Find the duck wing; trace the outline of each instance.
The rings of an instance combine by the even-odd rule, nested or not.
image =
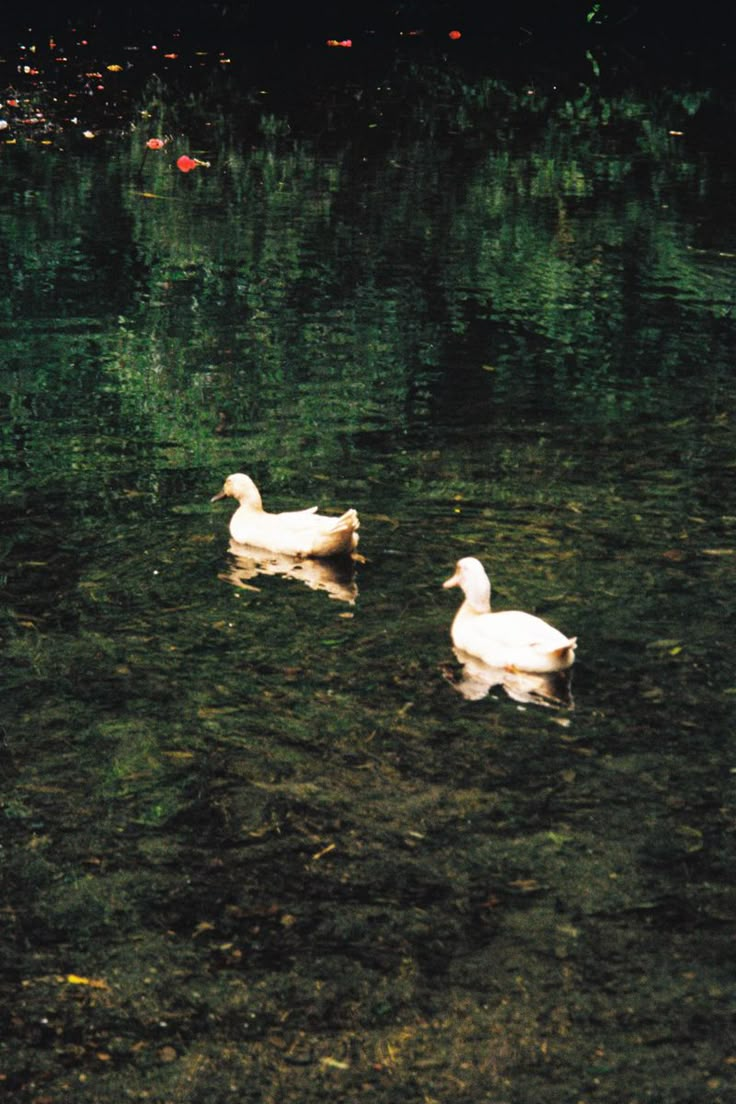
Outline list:
[[[302,510],[282,512],[270,516],[283,520],[286,524],[290,522],[297,524],[301,520],[307,521],[316,515],[318,508],[316,505]]]
[[[249,544],[294,557],[325,557],[350,554],[357,544],[356,530],[359,524],[356,512],[350,509],[338,517],[319,515],[314,507],[304,510],[273,514],[253,512],[241,520],[236,513],[231,524],[231,535],[238,543]]]
[[[492,613],[478,619],[477,626],[483,637],[502,645],[531,647],[543,650],[569,646],[569,641],[563,634],[540,618],[522,611],[511,610]]]

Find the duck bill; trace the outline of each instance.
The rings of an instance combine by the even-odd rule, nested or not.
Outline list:
[[[221,491],[214,495],[209,501],[212,502],[218,501],[226,497],[225,491]]]
[[[459,574],[456,572],[453,576],[444,581],[442,585],[445,589],[460,585],[460,581]]]

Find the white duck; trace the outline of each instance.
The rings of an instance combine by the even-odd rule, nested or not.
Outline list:
[[[274,514],[264,511],[261,496],[254,482],[247,474],[235,473],[226,479],[221,491],[212,497],[211,502],[230,496],[236,499],[240,505],[230,519],[230,534],[235,542],[299,558],[314,557],[318,558],[351,554],[357,546],[359,521],[356,510],[350,509],[337,518],[318,514],[316,506],[302,510]]]
[[[491,612],[491,588],[489,579],[481,563],[472,556],[457,561],[455,574],[443,583],[444,588],[460,586],[466,596],[452,623],[451,637],[455,647],[478,658],[491,667],[535,673],[543,673],[565,670],[573,664],[577,639],[567,637],[538,617],[521,611]]]

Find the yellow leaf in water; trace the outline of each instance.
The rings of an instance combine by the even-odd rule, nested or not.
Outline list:
[[[343,1070],[346,1070],[350,1068],[349,1063],[335,1059],[331,1057],[325,1057],[320,1060],[322,1065],[331,1068]]]
[[[29,850],[35,850],[48,845],[49,841],[49,835],[43,835],[39,836],[34,834],[29,841],[27,845]]]
[[[334,843],[330,843],[325,847],[321,850],[311,856],[312,860],[318,860],[335,849],[336,845]]]
[[[89,978],[73,974],[67,974],[65,980],[70,984],[86,986],[93,988],[104,989],[108,988],[107,983],[101,979]]]

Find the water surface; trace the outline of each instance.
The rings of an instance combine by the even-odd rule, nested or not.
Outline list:
[[[733,676],[730,649],[734,611],[734,162],[708,124],[733,106],[708,89],[651,93],[474,78],[402,63],[362,93],[335,83],[314,108],[270,104],[234,88],[227,109],[204,93],[186,105],[157,85],[122,123],[85,142],[67,130],[5,143],[0,185],[2,374],[3,786],[5,1052],[0,1070],[12,1100],[283,1100],[520,1101],[726,1101],[733,1078]],[[497,687],[468,697],[448,633],[457,598],[440,587],[461,555],[480,557],[492,576],[496,606],[532,610],[580,639],[569,699],[550,709]],[[271,508],[359,509],[364,559],[336,597],[279,574],[255,574],[228,550],[227,505],[208,503],[230,471],[249,471]],[[174,165],[183,151],[211,163],[184,175]],[[147,138],[161,134],[167,146],[143,155]]]

